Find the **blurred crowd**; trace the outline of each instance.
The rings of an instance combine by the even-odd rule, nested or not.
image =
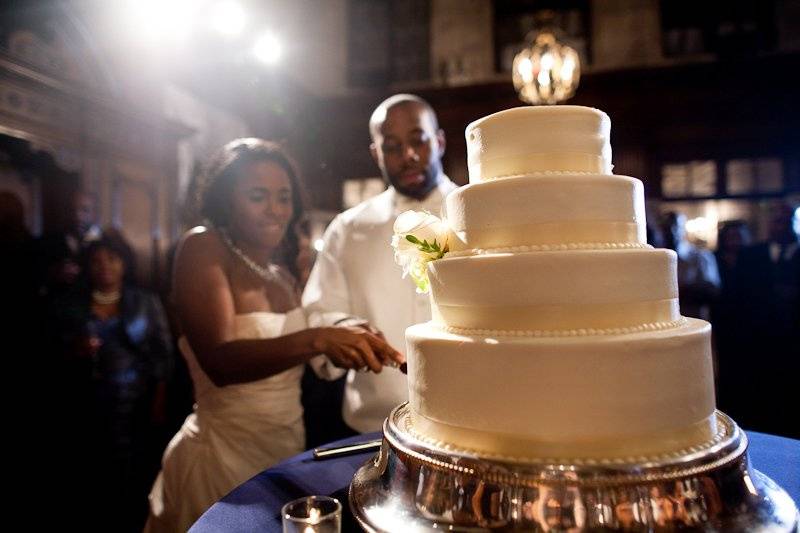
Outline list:
[[[745,220],[730,220],[719,223],[716,252],[691,244],[687,238],[685,214],[669,211],[661,217],[658,225],[649,228],[648,240],[653,246],[673,249],[677,255],[681,314],[712,322],[718,408],[733,417],[741,427],[800,438],[800,423],[796,417],[788,415],[785,408],[795,402],[794,387],[800,374],[800,359],[797,355],[800,344],[800,256],[795,208],[786,203],[776,203],[771,208],[767,225],[767,239],[754,243],[752,228]]]

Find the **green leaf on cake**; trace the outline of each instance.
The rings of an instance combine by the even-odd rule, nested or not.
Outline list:
[[[420,293],[427,293],[429,289],[429,280],[427,276],[421,277],[413,276],[412,274],[412,278]]]
[[[417,238],[411,235],[406,236],[406,238],[409,242],[416,244],[423,253],[434,255],[436,259],[443,257],[443,255],[450,250],[446,244],[444,248],[434,239],[433,243],[429,243],[427,240],[421,241]]]

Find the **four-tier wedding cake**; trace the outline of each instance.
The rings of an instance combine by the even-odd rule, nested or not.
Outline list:
[[[423,249],[415,274],[430,288],[433,320],[407,329],[409,393],[407,432],[436,447],[510,461],[529,461],[550,458],[586,461],[646,461],[698,451],[714,443],[717,435],[709,323],[679,315],[675,253],[646,244],[643,187],[639,179],[612,174],[609,116],[597,109],[574,106],[512,108],[475,121],[466,129],[470,183],[445,198],[445,220],[435,244],[401,223],[394,243]]]

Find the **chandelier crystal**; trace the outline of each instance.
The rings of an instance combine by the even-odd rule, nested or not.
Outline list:
[[[580,60],[576,50],[558,41],[554,32],[550,30],[543,30],[530,39],[531,44],[518,53],[513,60],[512,77],[515,88],[521,100],[531,104],[554,104],[567,99],[574,95],[579,83],[580,75]]]

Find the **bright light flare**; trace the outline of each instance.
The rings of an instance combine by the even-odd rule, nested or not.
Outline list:
[[[264,32],[257,40],[253,49],[254,54],[260,61],[271,65],[277,63],[280,59],[282,55],[282,46],[280,41],[274,33],[270,32]]]
[[[227,36],[235,36],[241,34],[246,24],[246,14],[244,9],[238,2],[232,1],[222,1],[214,5],[211,11],[211,26],[220,33]]]
[[[126,4],[128,17],[133,23],[131,27],[133,31],[148,39],[158,39],[167,37],[173,40],[179,40],[187,35],[194,13],[194,3],[190,0],[128,0]]]

